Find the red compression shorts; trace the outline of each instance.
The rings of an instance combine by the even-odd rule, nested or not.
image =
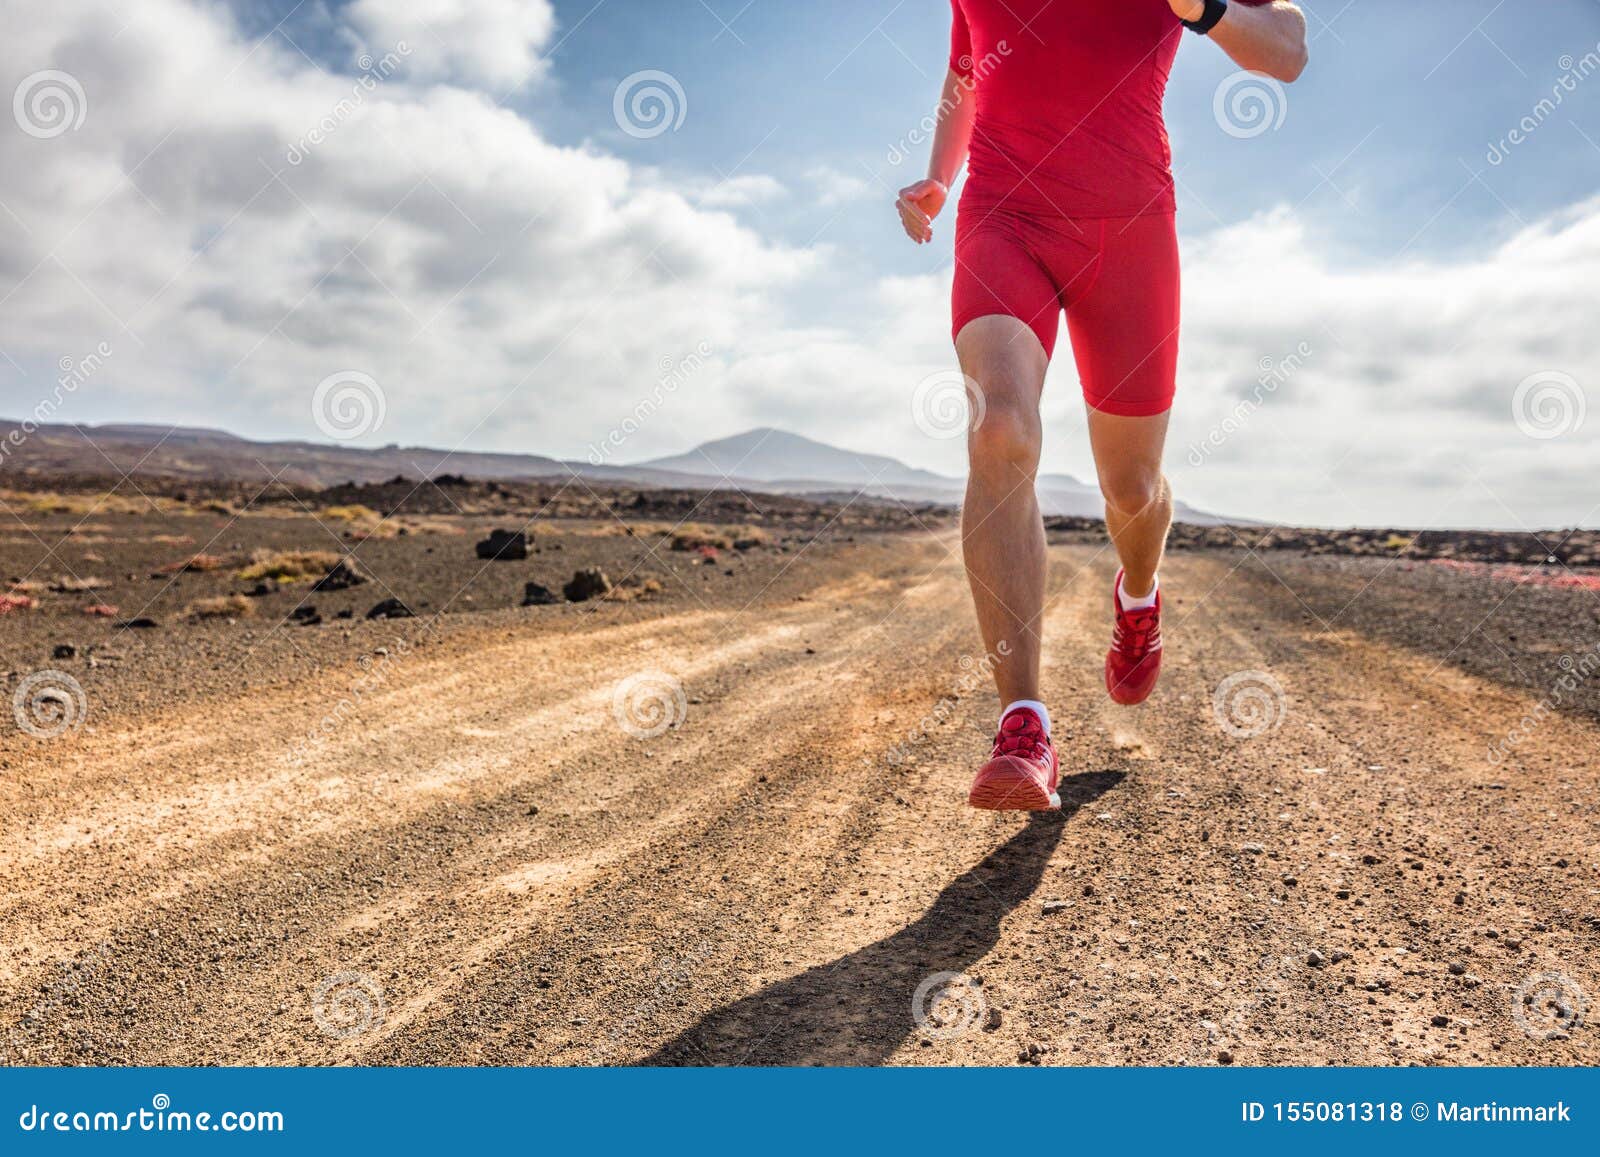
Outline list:
[[[1120,218],[1045,218],[992,212],[983,216],[964,212],[958,217],[955,246],[956,264],[952,296],[953,337],[976,318],[1001,314],[1021,320],[1037,337],[1049,357],[1054,351],[1061,309],[1065,309],[1072,349],[1085,399],[1094,410],[1122,416],[1149,416],[1167,412],[1174,399],[1180,311],[1180,273],[1174,214],[1167,212]]]

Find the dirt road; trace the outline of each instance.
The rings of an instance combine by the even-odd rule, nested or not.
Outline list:
[[[1030,819],[968,811],[964,794],[995,710],[951,539],[930,534],[893,552],[848,550],[748,609],[674,606],[643,618],[618,608],[552,625],[466,627],[420,648],[398,641],[358,674],[332,671],[273,690],[208,697],[154,716],[125,715],[48,741],[8,736],[0,859],[0,1003],[8,1063],[598,1063],[1583,1064],[1600,1060],[1582,1002],[1600,997],[1600,888],[1595,787],[1600,731],[1588,710],[1550,712],[1498,763],[1486,757],[1540,697],[1339,616],[1334,579],[1219,553],[1173,556],[1164,685],[1143,710],[1113,708],[1098,687],[1111,559],[1087,546],[1054,549],[1045,677],[1068,773],[1064,814]],[[1382,606],[1395,575],[1362,595]],[[616,711],[621,684],[640,712]]]

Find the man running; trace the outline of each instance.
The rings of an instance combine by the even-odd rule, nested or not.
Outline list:
[[[1179,269],[1173,181],[1162,107],[1165,85],[1184,30],[1212,38],[1240,67],[1292,82],[1307,63],[1305,17],[1285,0],[954,0],[952,43],[927,178],[901,190],[897,209],[911,239],[925,244],[964,161],[969,169],[956,224],[952,331],[960,364],[976,397],[962,525],[965,564],[987,653],[1007,656],[995,671],[1003,711],[992,757],[975,778],[968,802],[979,808],[1037,810],[1059,807],[1059,765],[1039,687],[1040,633],[1046,583],[1046,540],[1033,485],[1041,449],[1040,396],[1062,309],[1088,410],[1088,428],[1110,536],[1121,561],[1112,596],[1114,627],[1105,665],[1106,690],[1121,705],[1147,699],[1159,675],[1161,598],[1157,575],[1173,507],[1161,460],[1175,386],[1179,319]]]

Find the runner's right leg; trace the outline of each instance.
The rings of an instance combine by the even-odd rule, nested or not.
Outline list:
[[[1046,542],[1034,484],[1043,439],[1038,407],[1049,358],[1034,331],[1013,316],[989,315],[966,323],[955,338],[961,368],[980,393],[974,408],[975,425],[969,432],[969,478],[961,516],[964,558],[986,652],[992,659],[1002,708],[1021,700],[1039,700],[1040,630],[1046,583]]]

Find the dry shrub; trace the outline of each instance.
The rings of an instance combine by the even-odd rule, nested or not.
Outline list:
[[[647,522],[639,523],[627,523],[610,520],[586,527],[574,527],[572,532],[582,534],[587,537],[661,537],[670,532],[671,528],[669,524]]]
[[[447,516],[434,517],[422,516],[390,521],[397,524],[399,529],[411,535],[463,536],[468,533],[467,529],[449,520]]]
[[[660,593],[664,589],[662,583],[657,579],[652,577],[630,576],[621,581],[602,597],[607,601],[626,602],[645,599]]]
[[[119,615],[120,611],[118,606],[106,604],[94,604],[83,608],[83,614],[93,617],[115,618]]]
[[[0,501],[17,505],[34,513],[43,515],[62,514],[82,517],[91,514],[150,514],[177,508],[179,504],[164,498],[151,499],[140,495],[131,496],[108,492],[84,494],[67,494],[47,491],[31,492],[0,490]]]
[[[327,551],[257,551],[251,556],[251,564],[237,572],[237,577],[245,581],[271,580],[286,583],[320,578],[340,562],[341,555]]]
[[[714,549],[729,549],[733,542],[727,533],[717,528],[700,524],[686,523],[678,527],[672,538],[671,549],[675,551],[700,550],[707,547]]]
[[[382,516],[376,511],[362,504],[324,506],[319,513],[319,517],[327,520],[351,522],[379,522]]]
[[[105,579],[92,576],[83,578],[79,578],[69,575],[61,575],[56,577],[50,585],[50,590],[60,593],[82,593],[102,589],[110,585]]]
[[[228,565],[228,560],[222,557],[200,553],[164,566],[158,569],[158,574],[195,573],[203,573],[219,570]]]
[[[195,621],[225,619],[237,619],[251,617],[255,612],[255,604],[240,593],[224,596],[197,600],[189,605],[184,612],[185,617]]]
[[[673,535],[672,546],[673,551],[702,551],[708,548],[713,550],[734,549],[744,550],[765,545],[769,542],[767,532],[761,527],[746,525],[719,527],[690,523],[686,523],[676,529]]]
[[[567,533],[589,537],[607,538],[614,537],[633,537],[643,539],[666,538],[679,533],[696,533],[716,534],[715,529],[701,524],[668,522],[657,520],[626,522],[612,519],[595,523],[572,522],[563,526]]]
[[[22,595],[0,594],[0,615],[5,615],[14,611],[31,609],[37,606],[37,601],[29,596]]]

